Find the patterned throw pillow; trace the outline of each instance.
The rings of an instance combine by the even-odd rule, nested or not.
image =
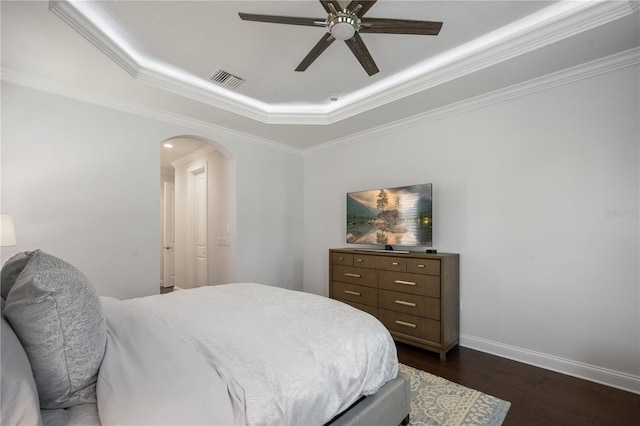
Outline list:
[[[104,355],[107,337],[105,320],[100,299],[87,278],[73,266],[58,258],[37,250],[32,252],[31,257],[7,295],[4,313],[22,344],[30,361],[38,391],[41,409],[65,408],[85,403],[95,403],[97,374]]]
[[[2,267],[0,274],[0,295],[3,300],[6,300],[9,292],[20,274],[30,259],[32,254],[31,252],[21,252],[10,258]]]

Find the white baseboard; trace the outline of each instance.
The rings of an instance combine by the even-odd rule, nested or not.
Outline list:
[[[640,394],[640,376],[633,375],[550,355],[504,344],[497,342],[468,335],[460,335],[460,346],[466,347],[549,370],[576,377],[638,394]]]

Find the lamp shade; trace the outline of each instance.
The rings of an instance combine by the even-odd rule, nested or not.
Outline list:
[[[0,214],[0,246],[4,247],[7,246],[14,246],[17,244],[15,231],[14,228],[13,219],[10,214]]]

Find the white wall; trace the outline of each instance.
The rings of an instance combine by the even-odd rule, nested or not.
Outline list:
[[[160,142],[179,135],[193,135],[212,141],[221,146],[233,159],[230,166],[234,181],[223,183],[231,191],[229,201],[238,212],[231,222],[234,270],[238,281],[253,281],[302,289],[301,237],[301,156],[265,147],[199,124],[187,127],[162,120],[148,118],[2,82],[1,204],[3,212],[13,213],[19,246],[2,252],[2,262],[13,252],[39,248],[65,259],[85,273],[101,295],[126,298],[159,293],[160,273],[160,217],[158,183],[160,179]],[[244,231],[235,234],[236,228]]]
[[[14,251],[40,248],[66,259],[87,274],[101,294],[124,298],[157,293],[159,282],[159,142],[180,135],[195,135],[212,141],[229,151],[234,182],[226,182],[235,211],[232,240],[237,281],[255,281],[302,290],[304,260],[304,290],[325,295],[328,287],[328,248],[344,246],[345,193],[351,190],[429,182],[434,183],[435,249],[461,253],[461,320],[462,344],[615,385],[639,389],[640,327],[638,196],[639,192],[638,67],[631,67],[463,113],[371,135],[329,149],[311,152],[303,158],[200,125],[174,124],[169,120],[146,118],[6,83],[2,83],[1,210],[14,214],[19,246],[2,252],[2,261]]]
[[[639,194],[639,104],[638,67],[632,67],[593,77],[481,108],[384,132],[378,132],[306,154],[304,161],[304,290],[324,295],[328,293],[328,248],[345,246],[345,193],[349,191],[432,182],[434,186],[434,249],[461,253],[461,344],[577,375],[640,391]]]
[[[304,237],[302,217],[302,158],[292,155],[287,156],[268,148],[257,146],[247,146],[240,150],[235,151],[245,160],[236,162],[237,172],[237,189],[236,194],[239,203],[237,211],[238,229],[238,240],[237,281],[242,282],[253,281],[266,283],[297,290],[303,290],[302,273],[303,269],[302,254]]]
[[[13,214],[19,244],[17,250],[41,249],[66,260],[84,272],[102,295],[129,297],[157,293],[159,289],[159,192],[159,145],[162,133],[153,130],[153,123],[149,120],[9,85],[2,84],[2,209]]]

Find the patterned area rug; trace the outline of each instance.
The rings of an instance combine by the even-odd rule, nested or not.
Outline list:
[[[490,425],[502,425],[511,404],[506,401],[497,398],[402,364],[400,364],[400,370],[411,378],[411,403],[410,426],[420,426],[445,425],[450,426],[475,425],[479,426]]]

